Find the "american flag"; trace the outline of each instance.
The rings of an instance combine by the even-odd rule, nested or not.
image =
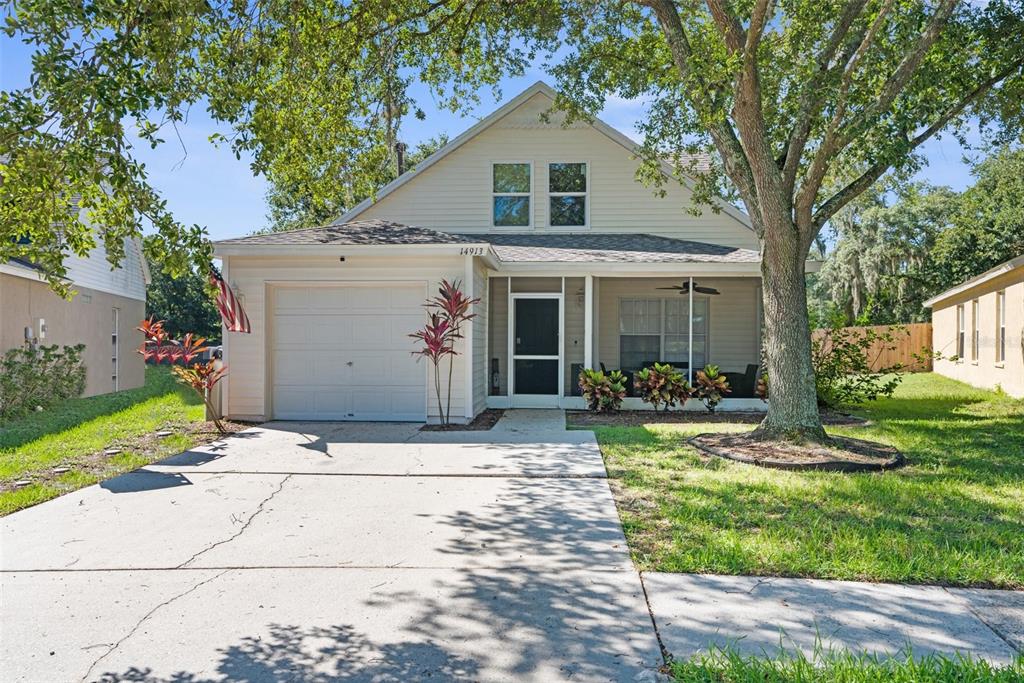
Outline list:
[[[246,333],[251,333],[250,322],[240,302],[220,274],[215,268],[211,268],[209,276],[211,284],[218,290],[216,302],[224,323],[228,331]]]

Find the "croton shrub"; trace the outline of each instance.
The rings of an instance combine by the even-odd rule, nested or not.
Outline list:
[[[634,374],[634,391],[643,401],[651,404],[655,410],[661,409],[665,411],[678,405],[681,409],[691,394],[691,388],[683,373],[670,364],[655,363],[650,367],[644,368]]]
[[[589,410],[596,412],[611,412],[618,411],[626,394],[625,382],[626,378],[621,371],[615,370],[607,373],[603,371],[584,368],[580,373],[578,379],[582,394]]]
[[[732,391],[727,379],[720,371],[718,365],[707,365],[696,373],[696,385],[693,392],[704,404],[707,409],[713,413],[724,396]]]
[[[82,357],[85,347],[84,343],[72,346],[26,346],[10,349],[0,357],[0,422],[19,417],[33,410],[44,409],[62,401],[80,396],[84,392],[86,384],[86,370]]]

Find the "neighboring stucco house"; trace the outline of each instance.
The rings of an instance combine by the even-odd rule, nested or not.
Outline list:
[[[545,123],[540,116],[552,106],[554,91],[539,82],[513,99],[330,226],[223,240],[215,245],[225,277],[242,300],[252,324],[252,334],[225,334],[226,379],[224,407],[228,415],[239,419],[422,420],[436,418],[426,361],[417,363],[409,334],[425,322],[423,300],[436,292],[440,279],[461,280],[469,293],[481,299],[455,362],[452,415],[467,421],[487,407],[583,407],[575,378],[582,366],[633,370],[655,360],[690,369],[710,363],[747,375],[760,363],[760,245],[745,214],[729,204],[691,216],[690,190],[669,179],[662,197],[636,180],[636,147],[628,138],[600,121],[563,126],[558,114]],[[726,400],[723,409],[764,406],[757,398]],[[694,292],[681,290],[694,278]]]
[[[941,374],[976,386],[993,389],[999,387],[1011,396],[1024,398],[1024,254],[987,271],[925,301],[924,306],[932,308],[933,350],[942,355],[934,361],[934,370]]]
[[[0,262],[0,352],[23,345],[29,333],[40,345],[73,345],[82,342],[86,347],[83,357],[87,375],[85,397],[143,386],[145,379],[144,360],[136,351],[143,340],[135,328],[145,316],[146,290],[149,274],[138,240],[129,240],[125,246],[126,257],[120,266],[112,270],[102,246],[97,246],[87,257],[69,256],[66,261],[67,277],[76,293],[70,301],[54,294],[38,270],[28,263],[19,261]]]

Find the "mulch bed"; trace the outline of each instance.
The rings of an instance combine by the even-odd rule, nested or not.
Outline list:
[[[57,463],[46,469],[36,470],[24,473],[18,477],[17,482],[27,481],[33,484],[47,484],[56,483],[60,477],[70,471],[75,473],[92,474],[102,478],[111,476],[109,459],[127,452],[140,454],[149,459],[159,450],[158,443],[167,436],[157,436],[163,432],[170,432],[174,435],[188,434],[197,440],[193,447],[210,443],[251,427],[256,423],[246,423],[222,420],[226,433],[221,434],[212,421],[168,424],[155,431],[134,437],[112,441],[102,450]],[[21,488],[13,480],[0,482],[0,491],[8,491]]]
[[[628,410],[612,413],[595,413],[587,411],[566,411],[568,425],[575,427],[606,426],[639,426],[655,423],[681,424],[692,423],[728,423],[759,424],[764,418],[764,412],[752,411],[727,411],[712,413],[705,411],[679,411],[659,412],[639,410]],[[835,426],[862,426],[869,423],[865,419],[854,416],[830,411],[821,411],[823,424]]]
[[[446,425],[436,424],[427,424],[421,427],[421,431],[486,431],[492,429],[496,423],[500,420],[504,413],[504,409],[486,409],[475,418],[472,422],[465,424],[450,424]]]
[[[846,472],[860,472],[877,471],[896,468],[906,464],[902,454],[894,447],[861,439],[831,435],[831,444],[793,443],[769,440],[760,440],[747,434],[723,433],[709,433],[699,435],[688,440],[690,444],[703,453],[731,460],[768,468],[791,470],[816,470]]]

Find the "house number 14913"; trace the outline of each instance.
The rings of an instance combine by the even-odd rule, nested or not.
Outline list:
[[[462,247],[460,253],[462,255],[480,256],[484,255],[484,247]]]

